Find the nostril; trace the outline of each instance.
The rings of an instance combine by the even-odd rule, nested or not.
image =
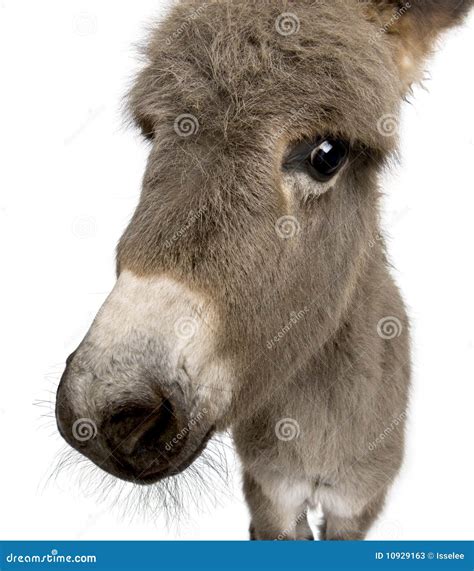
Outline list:
[[[133,455],[136,462],[141,456],[145,460],[152,454],[160,453],[165,457],[167,450],[167,445],[175,439],[179,431],[179,425],[171,403],[168,399],[164,399],[155,407],[128,404],[117,411],[105,421],[102,430],[112,451],[123,457]]]

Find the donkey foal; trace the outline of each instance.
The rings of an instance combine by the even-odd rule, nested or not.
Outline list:
[[[243,467],[244,490],[251,516],[252,539],[313,539],[306,515],[308,509],[321,503],[325,519],[320,531],[323,539],[362,539],[378,514],[402,461],[410,366],[407,316],[397,288],[390,275],[379,227],[378,173],[395,150],[400,103],[418,77],[438,33],[462,20],[471,1],[438,1],[276,0],[185,0],[177,3],[149,38],[145,64],[129,96],[131,115],[151,144],[139,205],[118,246],[117,282],[80,346],[69,358],[58,390],[56,414],[60,433],[74,447],[112,475],[141,484],[152,484],[182,472],[196,459],[214,432],[231,428]]]

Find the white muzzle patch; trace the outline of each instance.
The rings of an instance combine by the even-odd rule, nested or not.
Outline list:
[[[197,409],[205,404],[213,418],[221,417],[231,402],[231,367],[216,355],[216,337],[219,324],[216,310],[212,302],[168,276],[140,277],[125,269],[120,275],[112,291],[99,311],[87,335],[78,350],[77,360],[82,372],[73,380],[76,398],[83,401],[85,411],[102,406],[111,398],[120,393],[134,394],[138,390],[143,397],[147,390],[138,374],[133,373],[146,365],[147,370],[153,367],[153,363],[161,363],[161,372],[166,370],[174,383],[178,377],[183,391],[192,401],[192,406]],[[156,351],[160,355],[149,355]]]

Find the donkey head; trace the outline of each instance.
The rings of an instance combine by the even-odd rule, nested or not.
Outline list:
[[[139,205],[117,248],[117,282],[78,349],[70,356],[58,390],[56,415],[60,432],[66,440],[103,469],[123,479],[146,484],[182,471],[196,458],[212,434],[251,414],[277,390],[285,390],[291,377],[325,343],[338,326],[364,272],[383,257],[383,247],[377,242],[368,255],[368,247],[378,235],[377,173],[395,146],[399,105],[419,73],[438,33],[461,19],[471,2],[449,1],[304,0],[210,1],[184,0],[175,6],[151,37],[146,51],[147,61],[130,94],[131,116],[150,142],[151,148]]]

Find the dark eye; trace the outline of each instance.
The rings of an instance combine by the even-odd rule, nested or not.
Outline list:
[[[309,172],[313,178],[320,182],[327,182],[338,173],[347,160],[348,154],[348,145],[344,141],[328,137],[318,142],[311,152],[307,159]]]

